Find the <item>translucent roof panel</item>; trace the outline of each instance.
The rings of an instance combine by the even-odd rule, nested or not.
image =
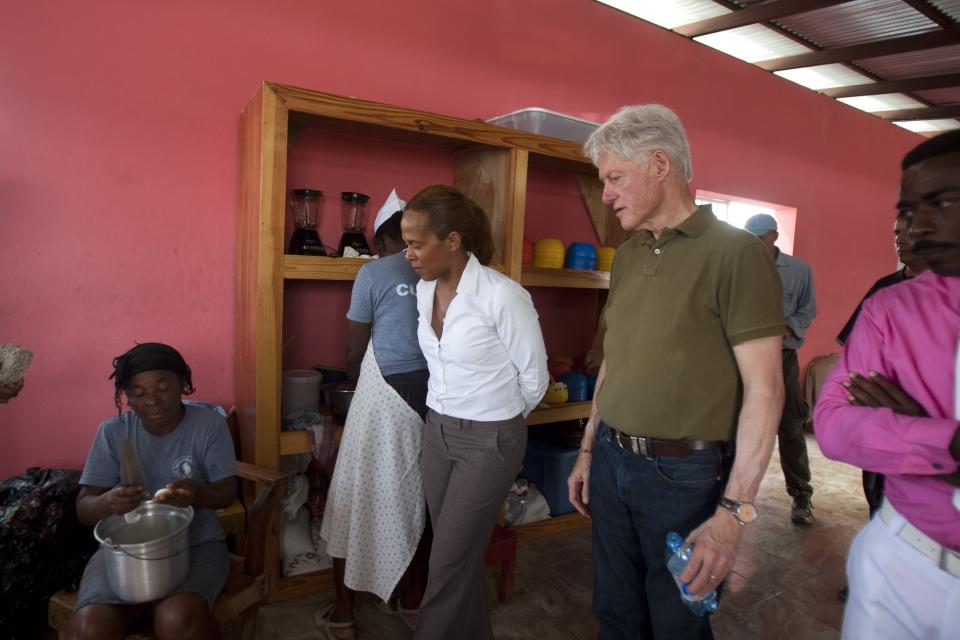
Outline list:
[[[813,90],[821,90],[835,87],[873,83],[874,81],[868,77],[841,64],[831,64],[778,71],[774,74]]]
[[[599,0],[600,2],[668,29],[725,14],[731,13],[731,10],[711,0]]]
[[[799,34],[825,48],[837,48],[898,37],[914,35],[939,30],[937,24],[901,0],[856,0],[779,19],[777,23],[794,33]]]
[[[866,96],[860,96],[845,98],[839,98],[838,100],[853,107],[870,113],[905,109],[918,109],[928,106],[903,94],[897,93]]]
[[[935,120],[923,120],[895,122],[896,125],[911,131],[918,133],[944,131],[956,129],[960,128],[960,121],[953,119],[937,119]]]
[[[763,25],[754,24],[746,26],[697,37],[694,40],[750,63],[766,60],[807,53],[813,50]]]

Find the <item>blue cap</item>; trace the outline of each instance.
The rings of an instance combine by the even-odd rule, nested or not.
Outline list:
[[[772,216],[764,213],[760,213],[750,217],[745,224],[743,228],[758,237],[762,236],[771,231],[776,231],[778,228],[776,219]]]

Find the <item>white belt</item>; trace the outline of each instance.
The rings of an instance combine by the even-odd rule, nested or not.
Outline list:
[[[895,534],[925,555],[938,563],[940,569],[955,577],[960,577],[960,550],[955,550],[940,544],[921,531],[904,518],[906,524]],[[889,524],[899,514],[886,497],[884,499],[879,514],[883,521]]]

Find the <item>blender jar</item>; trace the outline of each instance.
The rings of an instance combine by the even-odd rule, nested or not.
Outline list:
[[[311,189],[295,189],[291,191],[289,206],[294,222],[295,229],[291,239],[288,252],[292,254],[305,255],[325,255],[317,230],[322,191]]]
[[[361,232],[365,231],[367,213],[369,200],[369,196],[361,193],[353,192],[341,192],[342,206],[341,212],[343,229],[346,232]]]

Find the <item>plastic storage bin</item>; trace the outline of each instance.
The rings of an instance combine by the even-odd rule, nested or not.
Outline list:
[[[598,123],[593,122],[565,114],[538,107],[530,107],[489,119],[488,123],[504,127],[581,143],[585,143],[588,137],[599,127]]]
[[[317,411],[319,407],[321,384],[323,377],[319,372],[312,370],[289,370],[282,373],[281,414],[286,415],[295,411],[306,410]]]
[[[523,462],[523,469],[520,475],[535,483],[545,497],[550,507],[551,517],[572,513],[575,509],[568,499],[567,480],[579,454],[579,448],[568,448],[541,442],[529,440]]]

